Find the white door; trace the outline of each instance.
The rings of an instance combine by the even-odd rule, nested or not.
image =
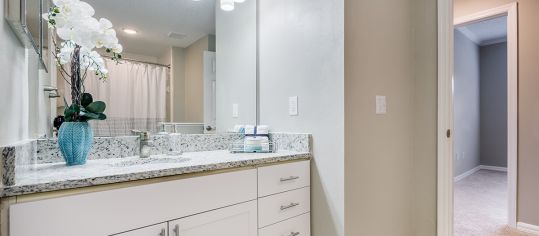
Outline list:
[[[203,73],[204,85],[204,129],[205,133],[214,133],[216,126],[216,52],[204,51],[203,59],[204,61],[204,69]]]
[[[257,202],[255,200],[249,202],[228,207],[188,217],[169,222],[169,228],[170,236],[214,236],[218,235],[229,236],[257,236]]]
[[[167,223],[162,223],[160,224],[146,227],[130,231],[123,233],[113,235],[115,236],[168,236],[167,227]]]

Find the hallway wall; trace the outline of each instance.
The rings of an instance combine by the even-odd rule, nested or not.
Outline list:
[[[480,164],[490,166],[507,167],[507,71],[507,42],[481,46],[480,49]]]
[[[480,67],[480,53],[479,46],[476,44],[457,29],[454,32],[454,134],[454,176],[458,176],[480,165]]]

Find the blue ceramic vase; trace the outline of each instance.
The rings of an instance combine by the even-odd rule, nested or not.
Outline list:
[[[92,146],[93,142],[93,132],[90,126],[87,122],[63,122],[59,130],[58,142],[61,152],[68,166],[81,165],[85,164],[87,159],[88,154]]]

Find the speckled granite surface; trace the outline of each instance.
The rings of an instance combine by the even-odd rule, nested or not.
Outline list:
[[[142,159],[136,157],[89,160],[86,165],[80,166],[68,167],[63,163],[47,163],[34,165],[32,171],[27,171],[16,175],[15,185],[3,187],[0,197],[12,196],[35,193],[68,189],[146,179],[168,176],[219,170],[231,168],[244,167],[293,160],[309,159],[312,155],[308,152],[282,151],[275,153],[233,154],[225,150],[218,151],[187,152],[180,156],[169,156],[163,155],[150,157],[149,159]]]
[[[277,144],[278,150],[286,150],[302,152],[310,152],[311,142],[311,134],[293,133],[270,133],[270,139]]]
[[[218,150],[227,150],[231,143],[243,138],[242,134],[225,133],[221,134],[185,134],[153,135],[154,147],[153,154],[158,155],[172,151],[178,151],[189,152],[195,156],[199,153],[207,156],[197,160],[206,160],[210,159],[216,163],[206,166],[177,170],[167,170],[179,164],[176,159],[164,158],[158,163],[151,162],[143,165],[139,164],[119,170],[119,166],[110,170],[114,175],[108,177],[108,169],[101,167],[98,163],[117,163],[134,159],[138,152],[138,138],[133,136],[102,138],[96,138],[87,165],[79,167],[67,167],[59,151],[56,139],[44,140],[31,140],[22,142],[6,147],[0,147],[0,174],[2,178],[1,185],[5,188],[0,196],[10,196],[45,191],[50,191],[106,183],[110,183],[188,173],[258,164],[275,161],[293,159],[298,155],[302,158],[310,153],[311,136],[307,134],[287,133],[271,133],[271,138],[278,146],[279,154],[231,154],[226,151],[210,152]],[[70,175],[81,169],[87,174],[95,168],[94,172],[102,174],[98,177],[87,175],[88,179],[81,180]],[[240,158],[247,157],[246,163],[234,161],[236,157]],[[150,173],[134,174],[141,172],[149,165]],[[49,179],[50,175],[61,177]],[[61,178],[66,172],[66,179]],[[150,168],[159,167],[156,171]],[[221,160],[218,156],[223,156]],[[227,160],[232,162],[227,164]],[[171,161],[162,161],[166,159]]]

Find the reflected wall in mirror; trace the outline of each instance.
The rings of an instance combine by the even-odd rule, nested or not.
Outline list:
[[[163,132],[174,133],[204,133],[229,132],[235,125],[256,124],[256,75],[257,43],[256,0],[247,0],[242,3],[236,3],[233,11],[223,11],[218,0],[116,0],[112,1],[94,0],[84,0],[95,9],[95,18],[108,18],[114,25],[119,41],[123,46],[122,59],[119,64],[105,57],[106,64],[109,74],[106,81],[101,81],[90,74],[85,81],[85,90],[93,95],[94,99],[107,103],[106,120],[90,122],[96,136],[117,136],[134,135],[133,130],[149,131],[153,133]],[[56,78],[60,94],[70,101],[70,87],[60,78]],[[63,98],[56,99],[57,110],[55,115],[62,115],[64,108]]]

